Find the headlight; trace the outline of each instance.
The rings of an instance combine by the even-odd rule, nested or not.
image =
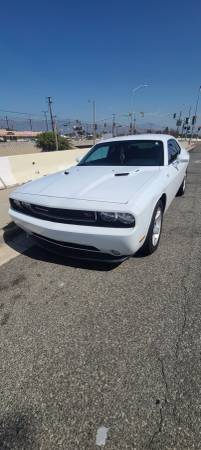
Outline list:
[[[117,220],[117,213],[115,212],[101,212],[100,215],[101,220],[108,222],[113,222]]]
[[[99,219],[104,226],[105,223],[105,226],[124,227],[131,227],[135,226],[135,219],[133,215],[129,213],[113,212],[100,212],[99,215]]]
[[[21,208],[21,202],[19,200],[15,199],[12,199],[11,197],[10,202],[11,207]]]

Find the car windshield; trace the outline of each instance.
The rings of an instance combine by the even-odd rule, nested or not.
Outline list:
[[[79,164],[81,166],[111,166],[109,165],[118,166],[162,166],[164,163],[164,152],[163,145],[162,141],[154,140],[127,140],[123,141],[114,141],[102,143],[95,145],[81,161]]]

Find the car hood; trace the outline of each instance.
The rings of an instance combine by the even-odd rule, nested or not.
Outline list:
[[[112,203],[128,203],[129,199],[142,189],[142,187],[156,177],[159,172],[159,167],[118,167],[76,166],[63,172],[56,173],[42,178],[32,182],[26,183],[15,191],[16,193],[60,198],[83,200],[96,201]]]

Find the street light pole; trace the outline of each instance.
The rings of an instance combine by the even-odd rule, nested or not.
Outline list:
[[[190,144],[193,135],[194,127],[195,129],[194,124],[195,126],[197,112],[199,101],[201,89],[201,84],[199,87],[196,103],[195,108],[194,118],[195,116],[195,121],[193,121],[192,126],[191,132],[191,136],[189,142]]]
[[[134,110],[134,96],[137,91],[142,88],[148,87],[150,85],[146,84],[142,84],[138,86],[137,87],[132,89],[132,109],[131,114],[132,112],[132,118],[134,114],[134,128],[132,123],[132,127],[131,134],[132,132],[136,133],[136,118]]]
[[[30,127],[30,131],[33,131],[32,123],[32,119],[30,117],[29,119]]]
[[[186,123],[186,128],[185,139],[187,139],[188,130],[188,126],[190,126],[189,123],[190,125],[191,111],[191,105],[189,108],[188,119],[188,123]]]
[[[180,111],[179,118],[177,122],[177,135],[179,135],[180,124],[181,122],[182,115],[182,111]]]

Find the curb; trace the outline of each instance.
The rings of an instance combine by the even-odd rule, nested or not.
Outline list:
[[[0,244],[4,243],[7,240],[13,239],[15,236],[22,232],[22,230],[13,222],[11,222],[2,229],[0,229]]]

